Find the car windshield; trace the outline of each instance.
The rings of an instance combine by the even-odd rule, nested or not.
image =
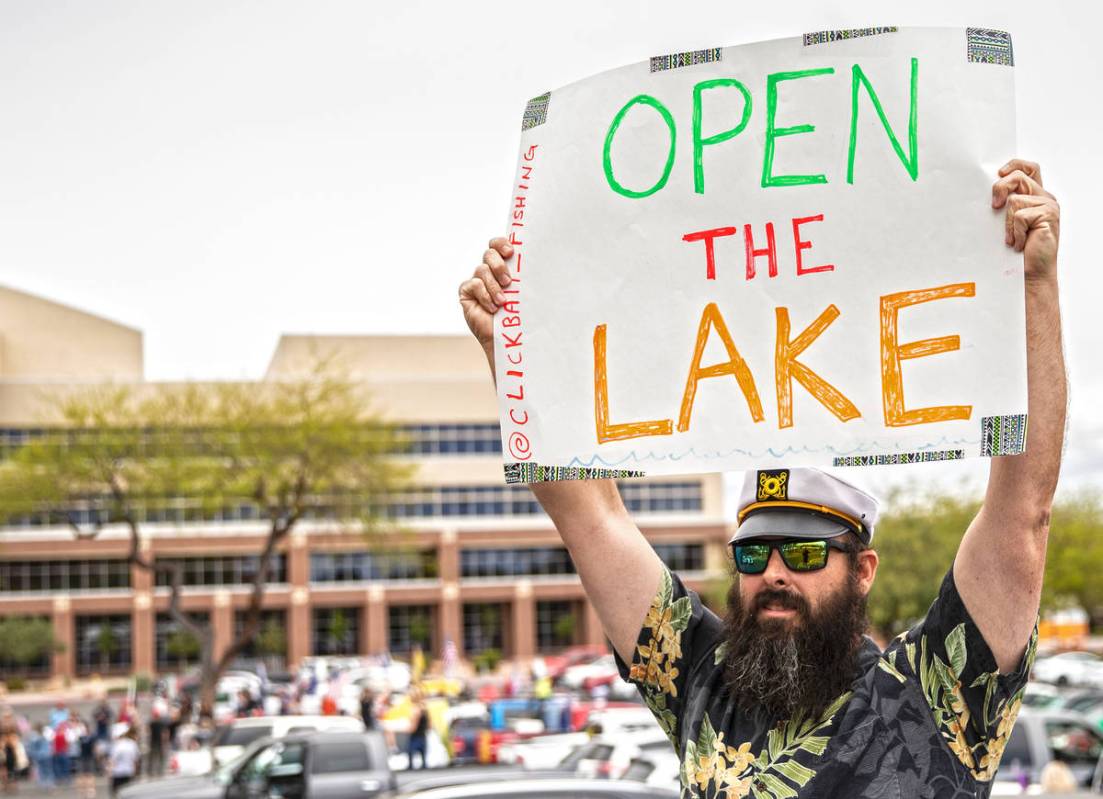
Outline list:
[[[217,730],[211,745],[215,747],[230,746],[245,746],[261,738],[270,736],[273,731],[272,725],[257,725],[241,726],[227,725]]]
[[[211,772],[216,782],[223,785],[227,785],[232,781],[233,775],[239,766],[247,759],[253,756],[258,749],[271,742],[263,740],[258,740],[247,746],[238,756],[233,758],[224,764],[218,767]]]
[[[604,761],[608,760],[612,753],[612,747],[608,745],[596,743],[587,743],[576,749],[565,757],[559,764],[560,769],[574,770],[582,760],[593,760]]]

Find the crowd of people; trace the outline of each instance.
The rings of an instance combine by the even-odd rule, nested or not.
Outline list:
[[[31,781],[42,788],[84,799],[95,799],[97,777],[104,777],[110,782],[112,794],[136,777],[143,766],[150,774],[164,774],[166,756],[188,710],[177,703],[170,706],[164,699],[155,698],[145,720],[140,717],[134,705],[124,699],[115,707],[105,697],[87,714],[83,715],[63,701],[58,701],[45,720],[32,722],[8,708],[0,712],[0,782],[5,793],[15,793],[21,781]],[[144,756],[139,742],[143,735],[147,747]]]

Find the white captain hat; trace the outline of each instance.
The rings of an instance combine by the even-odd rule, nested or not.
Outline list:
[[[770,536],[801,538],[827,538],[853,531],[865,547],[871,544],[878,513],[878,503],[875,498],[845,481],[818,469],[804,468],[750,470],[746,473],[739,500],[738,527],[729,544],[746,539]]]

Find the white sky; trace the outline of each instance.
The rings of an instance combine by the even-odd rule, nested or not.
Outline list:
[[[1097,363],[1103,340],[1096,307],[1103,283],[1093,238],[1103,205],[1099,199],[1102,58],[1097,44],[1103,18],[1100,3],[940,0],[904,5],[865,0],[778,2],[757,7],[735,2],[403,2],[209,2],[4,0],[0,5],[0,282],[113,318],[144,331],[147,375],[150,379],[260,377],[281,333],[464,333],[455,287],[477,263],[487,238],[502,229],[516,157],[521,113],[528,98],[597,72],[663,53],[797,35],[807,30],[890,25],[984,26],[1011,31],[1014,39],[1021,155],[1042,162],[1047,185],[1063,204],[1062,289],[1074,405],[1063,486],[1103,485],[1103,382]],[[900,467],[854,472],[857,479],[880,491],[898,482],[982,485],[986,465],[980,461],[950,467]]]

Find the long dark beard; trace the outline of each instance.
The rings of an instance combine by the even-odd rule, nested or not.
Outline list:
[[[858,588],[856,576],[852,571],[846,584],[813,615],[805,599],[797,594],[773,589],[764,589],[758,593],[751,608],[744,608],[740,597],[738,580],[733,581],[727,597],[725,668],[726,680],[737,708],[766,722],[791,719],[800,714],[803,718],[818,717],[840,695],[849,689],[856,675],[861,636],[868,627],[866,612],[867,598]],[[759,620],[758,612],[770,602],[796,610],[799,619],[779,619]]]

